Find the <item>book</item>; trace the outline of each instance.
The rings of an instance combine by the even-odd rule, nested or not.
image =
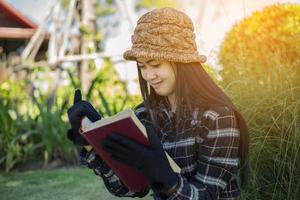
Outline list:
[[[127,109],[121,112],[120,112],[113,116],[106,118],[102,119],[92,123],[86,118],[82,119],[81,133],[83,136],[91,146],[87,148],[93,148],[96,152],[107,164],[127,187],[131,191],[138,192],[150,188],[150,184],[148,180],[136,169],[121,162],[111,159],[109,154],[104,150],[101,145],[101,141],[108,136],[111,132],[117,132],[143,145],[148,146],[150,145],[147,136],[146,129],[143,125],[139,120],[131,109]],[[180,173],[180,168],[170,156],[165,152],[170,165],[174,172]]]

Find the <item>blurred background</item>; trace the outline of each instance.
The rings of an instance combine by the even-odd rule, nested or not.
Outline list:
[[[110,116],[126,108],[133,108],[143,100],[140,96],[135,62],[125,61],[121,54],[131,46],[131,37],[138,18],[152,9],[162,7],[174,7],[187,13],[193,20],[199,54],[205,54],[208,59],[204,67],[219,86],[228,94],[244,116],[248,125],[250,134],[250,178],[248,186],[243,189],[241,199],[299,199],[300,195],[300,6],[299,0],[151,0],[0,0],[0,174],[0,199],[38,199],[42,198],[69,199],[115,199],[106,190],[101,181],[88,170],[78,167],[78,150],[66,139],[66,131],[69,127],[66,110],[72,105],[74,89],[81,88],[85,99],[91,102],[103,117]],[[75,186],[81,187],[75,191]]]

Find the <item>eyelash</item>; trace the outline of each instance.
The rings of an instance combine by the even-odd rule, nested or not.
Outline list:
[[[155,65],[152,65],[152,67],[157,68],[161,65],[159,64]],[[142,69],[146,66],[144,65],[139,65],[139,68]]]

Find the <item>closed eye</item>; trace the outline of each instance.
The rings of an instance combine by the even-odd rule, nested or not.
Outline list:
[[[159,64],[155,64],[157,65],[151,65],[155,68],[157,68],[161,65]]]
[[[137,66],[140,68],[144,68],[146,66],[138,63]]]

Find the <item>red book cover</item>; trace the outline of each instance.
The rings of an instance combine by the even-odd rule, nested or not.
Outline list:
[[[146,146],[150,146],[147,136],[146,130],[142,123],[139,120],[131,109],[127,109],[113,116],[108,118],[102,119],[93,123],[89,122],[85,118],[82,123],[83,136],[96,152],[100,156],[127,187],[130,191],[139,192],[144,190],[150,188],[150,184],[144,175],[134,168],[121,162],[111,159],[109,154],[103,149],[101,144],[102,140],[108,136],[111,132],[116,132],[129,138],[137,142]],[[168,154],[166,153],[168,159],[171,166],[175,172],[180,172],[180,169],[174,161],[174,160],[170,158]]]
[[[93,129],[84,133],[83,135],[85,138],[91,145],[96,152],[108,165],[126,186],[132,191],[139,192],[145,189],[149,188],[149,181],[138,171],[132,167],[115,160],[111,159],[109,154],[103,150],[102,145],[101,147],[101,142],[109,133],[113,132],[117,132],[130,138],[141,144],[145,145],[149,145],[147,138],[143,135],[130,117],[117,121],[111,124],[104,125],[104,126]]]

